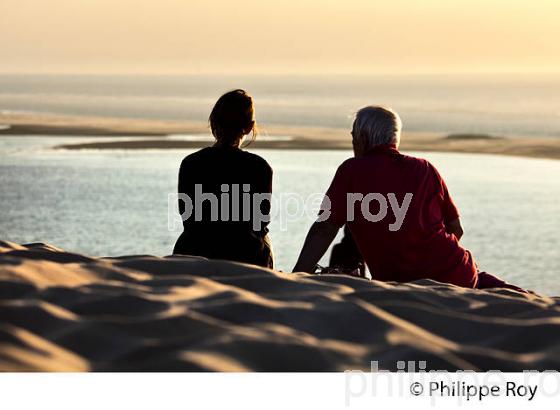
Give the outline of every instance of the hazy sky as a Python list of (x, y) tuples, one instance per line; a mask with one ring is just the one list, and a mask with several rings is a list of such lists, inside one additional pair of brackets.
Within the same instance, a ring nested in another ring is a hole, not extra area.
[(0, 72), (91, 72), (180, 73), (203, 72), (245, 73), (374, 72), (511, 71), (560, 71), (560, 0), (289, 0), (277, 1), (255, 0), (0, 0)]

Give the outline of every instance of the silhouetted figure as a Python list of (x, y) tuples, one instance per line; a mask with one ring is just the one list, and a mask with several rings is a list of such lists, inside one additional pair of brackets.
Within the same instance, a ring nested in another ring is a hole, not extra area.
[[(272, 169), (266, 161), (259, 156), (242, 150), (241, 145), (244, 136), (252, 132), (254, 140), (256, 134), (252, 97), (242, 90), (234, 90), (223, 95), (216, 103), (209, 118), (210, 127), (217, 142), (212, 146), (202, 149), (184, 158), (180, 167), (178, 192), (190, 199), (193, 203), (186, 203), (183, 199), (179, 198), (179, 211), (183, 218), (184, 231), (178, 239), (173, 254), (196, 255), (216, 259), (222, 259), (243, 262), (273, 268), (273, 255), (268, 237), (267, 218), (270, 212), (270, 199), (260, 194), (272, 194)], [(184, 218), (190, 213), (189, 219)]]

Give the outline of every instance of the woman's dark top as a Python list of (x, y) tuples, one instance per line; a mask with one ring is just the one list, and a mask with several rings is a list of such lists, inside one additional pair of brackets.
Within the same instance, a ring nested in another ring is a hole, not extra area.
[(249, 263), (273, 268), (273, 256), (267, 235), (268, 217), (270, 213), (270, 199), (263, 195), (254, 196), (254, 194), (272, 194), (272, 169), (266, 161), (259, 156), (233, 147), (215, 146), (203, 149), (185, 157), (181, 164), (179, 175), (178, 193), (186, 195), (190, 200), (179, 197), (179, 212), (183, 217), (184, 232), (179, 236), (173, 254), (196, 255), (216, 259), (223, 259)]

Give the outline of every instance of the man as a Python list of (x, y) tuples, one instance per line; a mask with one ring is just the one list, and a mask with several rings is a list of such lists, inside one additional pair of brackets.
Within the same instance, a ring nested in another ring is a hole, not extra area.
[(325, 197), (319, 218), (311, 227), (296, 265), (294, 271), (313, 272), (317, 263), (326, 251), (343, 225), (347, 225), (374, 279), (378, 280), (404, 282), (427, 278), (468, 288), (507, 287), (516, 290), (520, 289), (486, 273), (480, 273), (470, 252), (458, 244), (463, 232), (458, 210), (451, 197), (444, 181), (434, 166), (426, 160), (401, 154), (398, 150), (401, 131), (401, 121), (397, 113), (385, 107), (368, 106), (358, 111), (352, 128), (352, 140), (355, 157), (347, 160), (339, 167)]

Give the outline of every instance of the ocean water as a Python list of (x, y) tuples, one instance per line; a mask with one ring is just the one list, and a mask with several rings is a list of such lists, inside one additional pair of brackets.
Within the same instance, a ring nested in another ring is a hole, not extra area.
[(380, 104), (391, 106), (401, 114), (406, 130), (419, 132), (462, 133), (486, 133), (504, 136), (539, 136), (560, 137), (560, 73), (556, 75), (420, 75), (368, 76), (363, 75), (313, 76), (72, 76), (16, 76), (0, 75), (0, 110), (120, 117), (164, 119), (206, 120), (213, 104), (224, 91), (235, 88), (245, 88), (254, 96), (258, 122), (266, 129), (266, 125), (295, 125), (349, 128), (353, 113), (363, 105)]
[[(169, 255), (181, 228), (169, 229), (168, 208), (174, 216), (175, 202), (169, 208), (168, 195), (175, 193), (179, 163), (190, 150), (99, 150), (67, 151), (52, 148), (60, 143), (91, 141), (92, 137), (18, 137), (0, 136), (0, 238), (17, 242), (45, 241), (72, 251), (101, 256), (132, 254)], [(453, 196), (461, 211), (465, 230), (464, 245), (472, 251), (481, 268), (499, 275), (509, 281), (548, 295), (560, 295), (560, 242), (559, 235), (560, 161), (485, 155), (434, 153), (417, 153), (436, 165), (446, 180)], [(312, 194), (322, 194), (328, 186), (338, 165), (352, 154), (348, 151), (291, 151), (257, 150), (274, 168), (274, 196), (297, 194), (306, 199)], [(275, 218), (271, 226), (271, 236), (279, 269), (291, 271), (313, 217), (312, 207), (298, 217), (290, 219), (287, 215), (297, 213), (293, 204), (282, 208), (279, 200)]]

